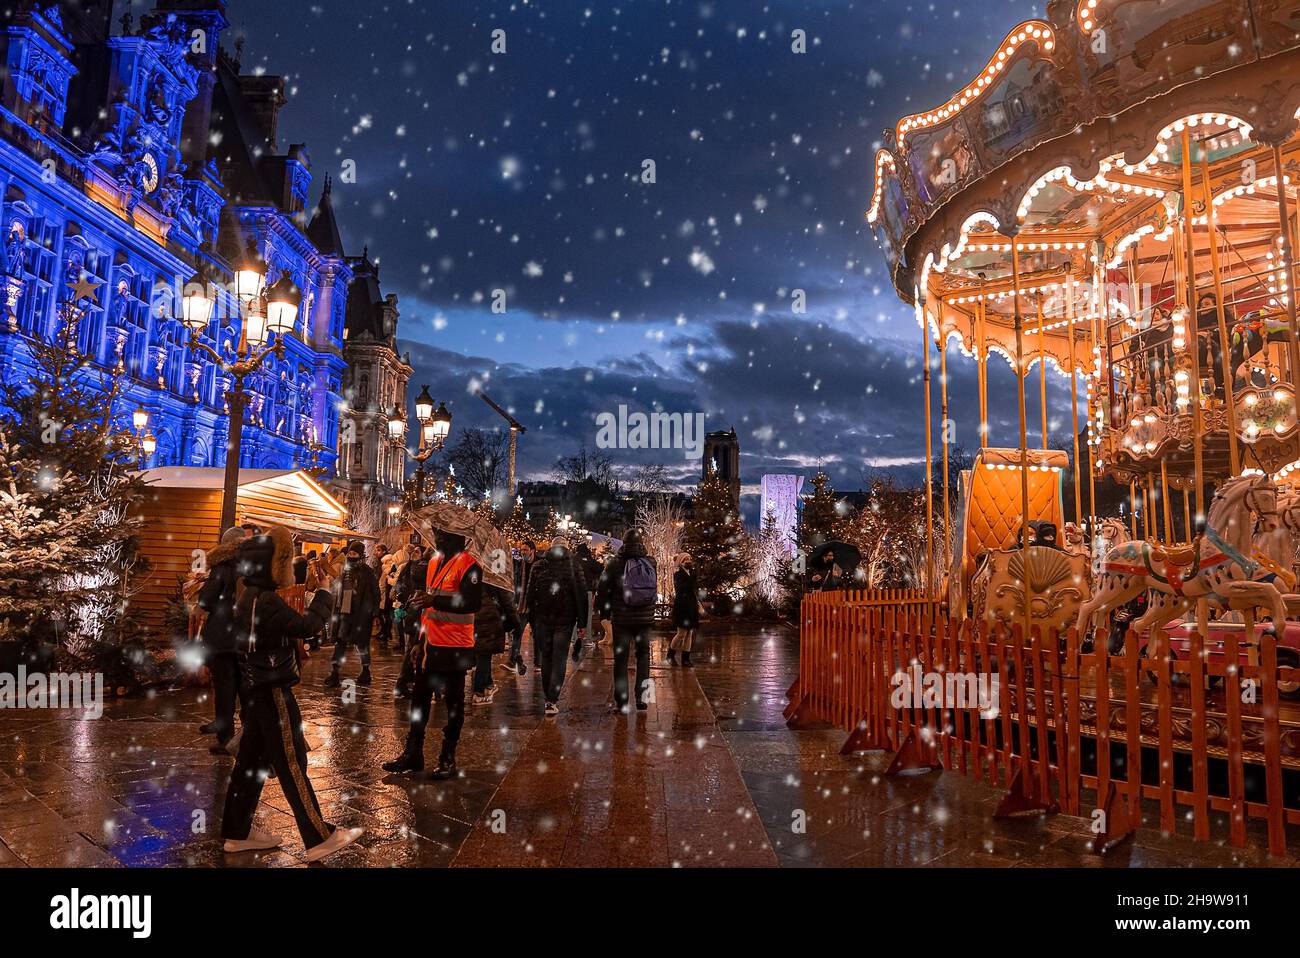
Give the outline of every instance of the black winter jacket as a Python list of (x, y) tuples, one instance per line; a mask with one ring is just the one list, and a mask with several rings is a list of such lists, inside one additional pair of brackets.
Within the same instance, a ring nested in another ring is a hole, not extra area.
[(570, 626), (581, 619), (584, 628), (586, 623), (587, 582), (580, 564), (564, 547), (555, 547), (540, 556), (534, 565), (529, 582), (525, 605), (529, 622), (561, 627)]
[[(371, 567), (363, 561), (345, 565), (343, 570), (333, 584), (335, 622), (346, 620), (353, 630), (362, 630), (368, 632), (371, 621), (378, 612), (380, 599), (377, 579)], [(353, 592), (350, 613), (342, 613), (342, 596), (344, 577), (349, 574), (352, 576), (352, 586)]]
[(234, 555), (210, 567), (208, 579), (201, 588), (198, 598), (198, 605), (208, 614), (200, 636), (210, 654), (234, 654), (237, 650), (235, 627), (235, 612), (238, 576)]
[[(246, 677), (259, 662), (268, 664), (278, 651), (303, 639), (309, 638), (322, 630), (330, 614), (331, 601), (327, 590), (317, 590), (310, 605), (304, 613), (296, 613), (273, 588), (264, 588), (250, 584), (241, 595), (236, 611), (238, 643), (241, 661)], [(282, 684), (291, 685), (298, 684), (295, 677)], [(255, 643), (250, 644), (250, 635), (255, 635)], [(252, 619), (256, 603), (256, 621)]]
[(628, 607), (624, 599), (624, 570), (628, 559), (647, 557), (648, 553), (641, 543), (627, 541), (612, 560), (605, 567), (596, 587), (596, 607), (602, 618), (611, 620), (615, 628), (653, 626), (655, 607), (653, 603), (638, 607)]
[(475, 617), (475, 653), (482, 655), (495, 655), (505, 652), (507, 634), (513, 633), (522, 627), (512, 594), (492, 586), (485, 585), (483, 589), (483, 601)]

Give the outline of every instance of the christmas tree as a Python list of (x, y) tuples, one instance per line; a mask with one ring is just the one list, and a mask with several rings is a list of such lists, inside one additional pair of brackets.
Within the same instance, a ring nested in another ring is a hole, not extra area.
[(527, 518), (520, 501), (516, 500), (515, 506), (503, 527), (503, 533), (510, 544), (517, 547), (532, 541), (536, 534), (535, 530)]
[(799, 527), (799, 545), (803, 551), (809, 552), (824, 542), (835, 539), (835, 530), (840, 518), (834, 492), (827, 474), (820, 469), (811, 479), (813, 494), (804, 497)]
[(698, 583), (710, 596), (720, 593), (736, 583), (745, 572), (746, 537), (741, 520), (733, 503), (727, 482), (713, 473), (701, 481), (693, 501), (693, 517), (686, 523), (683, 539), (685, 549), (695, 560)]
[(558, 515), (554, 509), (550, 509), (542, 530), (542, 537), (548, 544), (558, 533)]
[(473, 509), (476, 514), (487, 519), (495, 526), (499, 525), (496, 513), (490, 493), (477, 501)]
[(120, 392), (120, 368), (102, 374), (77, 347), (81, 297), (93, 294), (93, 288), (82, 282), (60, 306), (60, 321), (50, 342), (30, 341), (34, 369), (25, 381), (0, 386), (0, 613), (0, 632), (59, 639), (75, 654), (87, 653), (96, 643), (123, 637), (132, 574), (144, 570), (135, 548), (139, 521), (130, 517), (132, 503), (146, 492), (141, 479), (131, 473), (139, 453), (139, 440), (113, 420)]

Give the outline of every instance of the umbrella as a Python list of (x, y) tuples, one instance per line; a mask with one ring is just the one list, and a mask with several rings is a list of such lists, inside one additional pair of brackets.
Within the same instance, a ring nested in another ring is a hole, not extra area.
[(415, 512), (409, 520), (426, 540), (432, 541), (434, 528), (465, 537), (467, 550), (478, 562), (483, 572), (485, 583), (512, 593), (514, 589), (511, 560), (512, 553), (503, 533), (484, 517), (451, 502), (437, 502)]
[(807, 566), (815, 568), (823, 564), (828, 553), (833, 557), (833, 563), (839, 566), (843, 573), (850, 574), (859, 564), (861, 560), (861, 552), (857, 547), (847, 542), (833, 540), (824, 543), (815, 548), (809, 557)]

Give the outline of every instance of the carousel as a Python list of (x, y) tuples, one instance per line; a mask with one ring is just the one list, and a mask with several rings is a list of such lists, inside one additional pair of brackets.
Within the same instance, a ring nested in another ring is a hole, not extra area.
[[(916, 310), (928, 373), (933, 348), (939, 355), (941, 417), (948, 419), (947, 354), (953, 345), (976, 363), (982, 448), (954, 490), (948, 488), (947, 445), (943, 445), (941, 522), (931, 521), (930, 587), (952, 615), (1091, 632), (1135, 600), (1145, 602), (1136, 630), (1157, 635), (1180, 618), (1269, 618), (1278, 628), (1288, 605), (1300, 611), (1294, 572), (1300, 500), (1300, 456), (1295, 387), (1300, 365), (1294, 296), (1300, 149), (1300, 2), (1086, 0), (1050, 3), (1048, 18), (1016, 26), (978, 76), (939, 107), (899, 120), (876, 157), (873, 205), (868, 213), (898, 291)], [(1015, 375), (1016, 396), (992, 398), (1019, 407), (1018, 435), (988, 435), (990, 363), (1007, 363)], [(1069, 409), (1052, 411), (1071, 423), (1069, 447), (1049, 448), (1049, 375), (1068, 379)], [(1113, 482), (1125, 492), (1119, 516), (1098, 516), (1098, 489)], [(938, 465), (930, 433), (932, 387), (926, 376), (927, 470)], [(1036, 392), (1042, 421), (1026, 422), (1026, 392)]]
[[(1300, 442), (1295, 395), (1300, 368), (1294, 252), (1300, 233), (1300, 0), (1051, 0), (1046, 17), (1015, 26), (978, 74), (943, 103), (898, 121), (875, 156), (870, 222), (899, 295), (915, 309), (923, 363), (928, 547), (924, 580), (914, 593), (804, 599), (800, 678), (790, 690), (789, 718), (832, 720), (851, 733), (844, 750), (896, 749), (894, 769), (945, 768), (1009, 783), (1008, 809), (1089, 811), (1085, 794), (1112, 816), (1109, 836), (1131, 834), (1147, 800), (1157, 800), (1161, 825), (1172, 831), (1187, 806), (1199, 839), (1209, 838), (1211, 813), (1227, 812), (1233, 845), (1246, 844), (1246, 821), (1265, 820), (1271, 854), (1285, 849), (1285, 828), (1300, 823), (1300, 712), (1278, 700), (1300, 695), (1300, 589), (1295, 585), (1300, 528)], [(937, 709), (894, 708), (885, 695), (901, 664), (918, 661), (939, 673), (992, 671), (1003, 679), (1000, 703), (979, 712), (946, 698)], [(936, 444), (931, 423), (948, 421), (952, 402), (979, 403), (980, 443), (972, 465), (949, 483), (949, 437)], [(950, 396), (946, 363), (955, 351), (975, 363), (978, 396)], [(990, 434), (990, 406), (1018, 411), (1005, 435)], [(989, 382), (1013, 382), (1012, 394), (990, 394)]]

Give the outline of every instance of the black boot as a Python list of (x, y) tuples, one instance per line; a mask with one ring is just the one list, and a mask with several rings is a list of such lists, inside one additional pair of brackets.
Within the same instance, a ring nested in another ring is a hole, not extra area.
[(411, 731), (408, 735), (408, 739), (403, 752), (398, 758), (385, 763), (381, 766), (384, 771), (392, 773), (402, 773), (410, 771), (421, 771), (424, 767), (424, 760), (423, 749), (424, 739), (422, 734)]
[(198, 730), (200, 734), (211, 734), (217, 732), (221, 724), (214, 720), (199, 726)]
[(455, 763), (454, 750), (449, 751), (444, 744), (438, 764), (429, 774), (429, 778), (433, 780), (447, 780), (456, 778), (460, 775)]
[[(673, 665), (677, 665), (676, 654), (676, 650), (671, 649), (667, 652), (666, 659), (667, 662)], [(685, 664), (685, 657), (682, 663)]]
[(398, 774), (408, 772), (417, 772), (423, 770), (424, 762), (422, 754), (413, 755), (404, 751), (397, 759), (383, 763), (382, 768), (386, 772)]
[(687, 668), (692, 668), (693, 666), (690, 658), (691, 654), (689, 651), (683, 651), (681, 663), (682, 667)]
[(339, 665), (334, 665), (330, 674), (324, 682), (324, 687), (329, 688), (337, 688), (341, 683)]
[(372, 682), (371, 672), (369, 666), (364, 666), (357, 680), (357, 684), (361, 686), (370, 686)]

